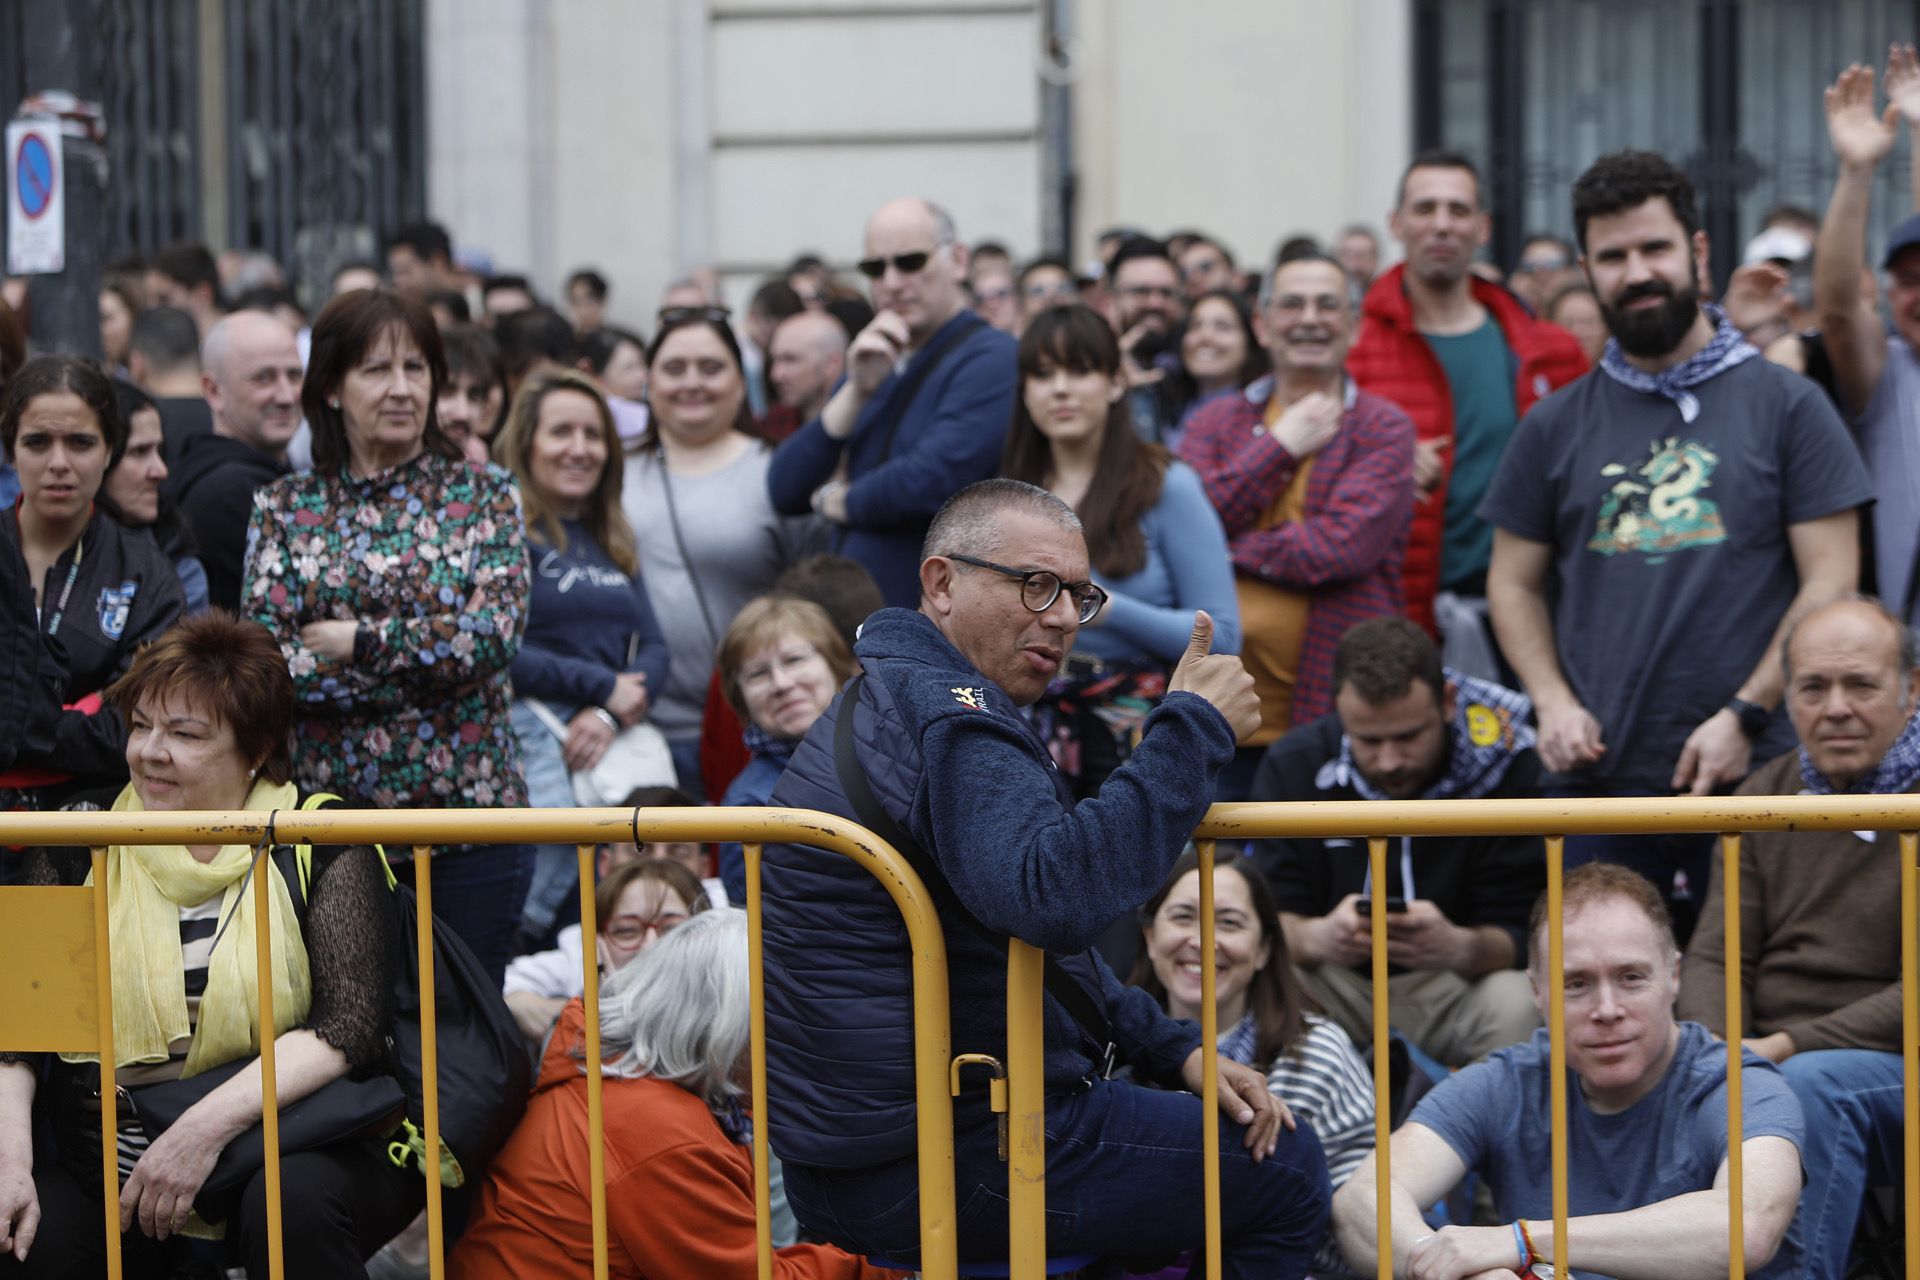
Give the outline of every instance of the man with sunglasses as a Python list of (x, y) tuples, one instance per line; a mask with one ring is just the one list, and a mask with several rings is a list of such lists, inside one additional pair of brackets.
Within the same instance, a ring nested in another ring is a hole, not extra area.
[[(1092, 947), (1107, 925), (1143, 904), (1161, 885), (1211, 800), (1214, 780), (1259, 716), (1251, 681), (1235, 656), (1209, 654), (1212, 623), (1204, 613), (1133, 753), (1092, 798), (1076, 802), (1025, 716), (1106, 598), (1093, 582), (1079, 519), (1054, 495), (1001, 478), (965, 488), (933, 520), (919, 569), (920, 609), (884, 609), (866, 622), (855, 648), (864, 673), (821, 717), (797, 749), (770, 802), (842, 815), (875, 830), (917, 868), (939, 915), (947, 957), (952, 1051), (1006, 1059), (1007, 938), (1047, 951), (1044, 1009), (1049, 1256), (1100, 1254), (1150, 1270), (1201, 1241), (1202, 1058), (1195, 1024), (1168, 1019), (1142, 990), (1122, 987)], [(784, 1166), (789, 1203), (806, 1229), (852, 1250), (910, 1263), (919, 1243), (912, 984), (899, 913), (881, 884), (844, 857), (801, 846), (768, 847), (764, 874), (770, 1139)], [(1325, 1236), (1329, 1196), (1325, 1159), (1309, 1128), (1297, 1127), (1258, 1073), (1222, 1059), (1219, 1079), (1226, 1277), (1301, 1277)], [(1007, 1257), (1006, 1164), (983, 1072), (967, 1072), (954, 1114), (961, 1261)], [(1110, 1079), (1116, 1060), (1163, 1091)]]
[(994, 329), (969, 309), (965, 283), (968, 254), (946, 212), (925, 199), (903, 197), (881, 206), (867, 223), (860, 271), (870, 279), (875, 316), (847, 347), (847, 375), (819, 415), (779, 445), (767, 479), (773, 504), (783, 515), (817, 512), (835, 527), (834, 549), (872, 571), (889, 605), (910, 607), (918, 600), (918, 551), (929, 522), (943, 502), (963, 486), (995, 474), (1017, 387), (1014, 338)]

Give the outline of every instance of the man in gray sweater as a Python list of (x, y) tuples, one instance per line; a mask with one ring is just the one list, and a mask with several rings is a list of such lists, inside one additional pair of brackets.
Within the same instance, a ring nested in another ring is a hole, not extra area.
[[(1805, 1112), (1807, 1140), (1802, 1152), (1808, 1182), (1800, 1211), (1810, 1278), (1842, 1277), (1866, 1187), (1896, 1182), (1900, 1173), (1902, 1122), (1900, 866), (1892, 832), (1783, 831), (1752, 834), (1743, 842), (1741, 867), (1742, 1035), (1748, 1047), (1780, 1064)], [(1787, 707), (1802, 746), (1760, 767), (1738, 790), (1741, 795), (1845, 794), (1890, 795), (1920, 791), (1920, 716), (1915, 715), (1916, 650), (1912, 632), (1877, 601), (1855, 597), (1812, 610), (1787, 634), (1782, 647)], [(1717, 873), (1684, 961), (1679, 1014), (1725, 1035), (1724, 888)]]

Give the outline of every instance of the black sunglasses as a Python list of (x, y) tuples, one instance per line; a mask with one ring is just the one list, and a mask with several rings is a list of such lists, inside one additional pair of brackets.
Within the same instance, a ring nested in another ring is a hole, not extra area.
[(657, 313), (657, 326), (667, 326), (696, 321), (702, 321), (718, 324), (727, 324), (730, 320), (730, 307), (718, 304), (694, 306), (679, 306), (663, 308)]
[(1108, 593), (1092, 582), (1067, 583), (1050, 570), (1022, 570), (966, 555), (950, 554), (946, 558), (980, 568), (988, 569), (1021, 581), (1021, 597), (1023, 605), (1032, 613), (1045, 613), (1064, 590), (1070, 596), (1077, 610), (1079, 623), (1085, 624), (1093, 619), (1108, 600)]
[(933, 253), (950, 242), (942, 241), (929, 250), (911, 252), (890, 257), (879, 257), (864, 259), (857, 263), (857, 269), (868, 278), (876, 280), (881, 278), (890, 264), (903, 275), (916, 274), (926, 267)]

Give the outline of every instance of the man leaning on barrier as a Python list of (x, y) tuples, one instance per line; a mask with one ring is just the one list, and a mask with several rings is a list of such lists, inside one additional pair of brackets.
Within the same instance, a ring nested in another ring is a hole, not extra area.
[[(1812, 1280), (1836, 1280), (1844, 1274), (1866, 1187), (1899, 1181), (1903, 1116), (1900, 870), (1896, 841), (1890, 832), (1825, 830), (1762, 832), (1747, 835), (1741, 847), (1742, 1033), (1749, 1048), (1778, 1063), (1806, 1113), (1808, 1187), (1802, 1220)], [(1802, 746), (1764, 765), (1739, 790), (1740, 795), (1902, 795), (1920, 790), (1920, 716), (1915, 715), (1916, 652), (1912, 632), (1876, 601), (1850, 598), (1813, 611), (1795, 624), (1782, 645), (1787, 707)], [(1717, 874), (1684, 964), (1679, 1011), (1723, 1035), (1725, 1029), (1724, 886)]]
[[(1450, 1066), (1462, 1066), (1527, 1037), (1539, 1024), (1522, 967), (1529, 907), (1545, 886), (1543, 842), (1538, 835), (1402, 836), (1391, 849), (1387, 882), (1372, 884), (1366, 840), (1297, 838), (1254, 842), (1253, 855), (1273, 886), (1289, 948), (1306, 989), (1360, 1046), (1372, 1045), (1369, 896), (1388, 895), (1389, 1019), (1423, 1051)], [(1405, 618), (1377, 618), (1358, 624), (1343, 635), (1332, 662), (1335, 713), (1295, 729), (1267, 750), (1249, 796), (1256, 801), (1507, 799), (1538, 796), (1539, 765), (1526, 695), (1443, 667), (1438, 649), (1424, 630)]]
[[(1090, 947), (1109, 924), (1158, 890), (1210, 802), (1216, 777), (1259, 714), (1251, 683), (1236, 657), (1207, 655), (1212, 624), (1204, 614), (1132, 756), (1092, 798), (1076, 803), (1020, 710), (1039, 698), (1100, 602), (1077, 517), (1052, 494), (1012, 480), (990, 480), (961, 491), (933, 520), (920, 569), (921, 610), (885, 609), (866, 622), (855, 650), (864, 668), (851, 727), (844, 693), (801, 742), (771, 803), (839, 813), (924, 852), (916, 857), (937, 906), (949, 957), (953, 1051), (1006, 1057), (1006, 938), (1010, 935), (1049, 952), (1045, 1031), (1047, 1249), (1051, 1255), (1094, 1254), (1158, 1265), (1202, 1240), (1202, 1104), (1202, 1063), (1197, 1026), (1167, 1018), (1144, 992), (1123, 988)], [(806, 1230), (850, 1249), (907, 1261), (919, 1253), (912, 999), (906, 932), (885, 890), (849, 860), (801, 846), (769, 846), (764, 879), (770, 1140), (785, 1169), (789, 1201)], [(1329, 1187), (1324, 1155), (1309, 1128), (1297, 1127), (1257, 1073), (1220, 1061), (1225, 1276), (1302, 1277), (1325, 1233)], [(1007, 1173), (982, 1077), (954, 1103), (959, 1254), (964, 1262), (1008, 1255)], [(1110, 1043), (1137, 1076), (1167, 1091), (1111, 1081), (1102, 1065)]]
[[(1596, 1280), (1718, 1280), (1728, 1274), (1727, 1051), (1703, 1026), (1674, 1020), (1680, 958), (1664, 901), (1646, 878), (1617, 865), (1593, 862), (1568, 873), (1564, 890), (1564, 990), (1566, 1061), (1574, 1080), (1567, 1092), (1569, 1251), (1574, 1276)], [(1419, 1280), (1489, 1280), (1544, 1261), (1568, 1275), (1553, 1251), (1549, 1032), (1542, 1029), (1530, 1040), (1456, 1073), (1429, 1093), (1390, 1142), (1394, 1274)], [(1748, 1273), (1760, 1280), (1801, 1276), (1804, 1249), (1794, 1215), (1802, 1183), (1800, 1153), (1805, 1147), (1801, 1109), (1777, 1068), (1749, 1051), (1743, 1066), (1744, 1243)], [(1351, 1264), (1370, 1275), (1376, 1264), (1376, 1157), (1370, 1155), (1335, 1198), (1335, 1236)], [(1502, 1226), (1430, 1228), (1419, 1214), (1472, 1171), (1488, 1183)], [(1548, 1003), (1546, 903), (1535, 906), (1529, 943), (1529, 974), (1544, 1017)]]

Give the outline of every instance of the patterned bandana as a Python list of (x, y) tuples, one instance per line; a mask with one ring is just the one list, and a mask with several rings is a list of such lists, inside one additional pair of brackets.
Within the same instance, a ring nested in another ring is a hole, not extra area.
[(1687, 389), (1701, 384), (1742, 363), (1761, 354), (1732, 323), (1718, 305), (1709, 303), (1702, 308), (1715, 327), (1714, 336), (1703, 349), (1685, 361), (1656, 373), (1648, 373), (1629, 363), (1617, 339), (1609, 339), (1599, 366), (1616, 381), (1633, 390), (1665, 396), (1675, 402), (1685, 423), (1694, 423), (1700, 410), (1699, 400)]
[(756, 756), (763, 756), (784, 768), (791, 759), (798, 744), (798, 740), (777, 738), (750, 722), (743, 727), (743, 741), (750, 753)]
[[(1446, 773), (1419, 798), (1428, 799), (1483, 798), (1500, 784), (1515, 755), (1536, 745), (1536, 732), (1529, 722), (1533, 706), (1525, 694), (1479, 678), (1465, 675), (1448, 668), (1443, 675), (1454, 690), (1455, 712), (1449, 728), (1450, 738)], [(1353, 761), (1350, 739), (1343, 733), (1340, 757), (1322, 768), (1315, 781), (1322, 791), (1349, 784), (1366, 800), (1390, 799), (1367, 780)]]
[(1799, 757), (1802, 780), (1807, 792), (1816, 795), (1849, 794), (1902, 794), (1911, 789), (1920, 778), (1920, 709), (1916, 711), (1876, 767), (1855, 780), (1845, 793), (1836, 793), (1827, 778), (1815, 768), (1805, 748), (1800, 748)]

